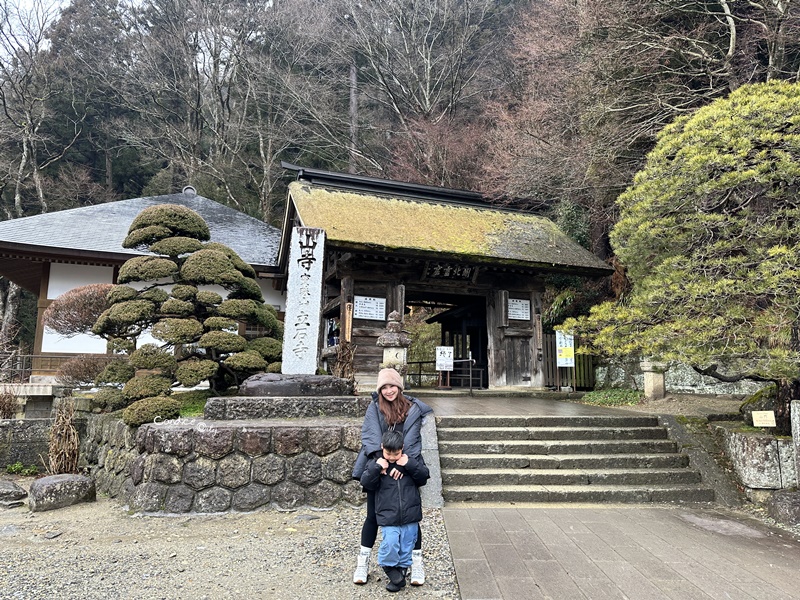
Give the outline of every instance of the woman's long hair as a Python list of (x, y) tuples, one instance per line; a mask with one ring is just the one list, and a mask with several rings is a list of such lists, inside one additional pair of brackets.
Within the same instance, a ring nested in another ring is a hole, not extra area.
[(379, 409), (384, 416), (386, 423), (390, 428), (395, 425), (404, 421), (412, 404), (403, 394), (401, 390), (393, 402), (388, 402), (383, 396), (382, 392), (378, 390), (378, 405)]

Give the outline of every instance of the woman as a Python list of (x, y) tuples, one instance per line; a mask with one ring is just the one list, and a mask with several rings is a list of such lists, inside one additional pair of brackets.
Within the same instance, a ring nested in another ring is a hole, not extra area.
[[(381, 452), (381, 439), (384, 432), (394, 430), (403, 432), (403, 453), (422, 461), (422, 450), (421, 429), (423, 417), (432, 412), (431, 408), (416, 398), (403, 395), (403, 381), (396, 369), (386, 368), (379, 371), (376, 392), (372, 393), (373, 400), (367, 409), (362, 427), (362, 447), (355, 464), (352, 478), (359, 480), (369, 460), (376, 460)], [(375, 514), (375, 492), (367, 490), (367, 514), (361, 533), (361, 547), (353, 580), (357, 584), (363, 584), (367, 582), (371, 552), (377, 536), (378, 526)], [(419, 531), (416, 544), (412, 554), (411, 585), (423, 585), (425, 578), (421, 547), (421, 531)], [(388, 474), (397, 479), (403, 476), (399, 471), (393, 470)]]

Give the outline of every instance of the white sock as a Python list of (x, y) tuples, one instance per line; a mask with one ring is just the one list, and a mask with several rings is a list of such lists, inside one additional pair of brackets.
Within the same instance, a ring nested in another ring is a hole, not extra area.
[(360, 551), (361, 554), (370, 554), (372, 550), (372, 548), (363, 546), (361, 546)]

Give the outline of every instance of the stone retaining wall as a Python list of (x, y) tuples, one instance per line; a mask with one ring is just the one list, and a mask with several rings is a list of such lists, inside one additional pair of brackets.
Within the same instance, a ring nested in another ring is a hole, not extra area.
[(716, 422), (714, 426), (714, 431), (739, 480), (745, 488), (746, 493), (751, 500), (759, 501), (759, 490), (777, 490), (797, 487), (798, 481), (795, 466), (795, 451), (792, 438), (775, 436), (756, 432), (736, 431), (741, 424)]
[(212, 421), (197, 419), (182, 419), (130, 428), (117, 419), (102, 415), (91, 417), (81, 454), (95, 478), (98, 492), (119, 498), (137, 511), (166, 513), (248, 511), (268, 506), (289, 509), (301, 506), (328, 507), (341, 501), (359, 505), (365, 499), (359, 483), (351, 479), (352, 466), (360, 446), (361, 419), (323, 417), (298, 420)]
[(0, 467), (4, 472), (7, 465), (21, 462), (25, 467), (36, 465), (42, 472), (46, 466), (43, 460), (48, 461), (49, 443), (49, 435), (52, 419), (6, 419), (0, 420)]

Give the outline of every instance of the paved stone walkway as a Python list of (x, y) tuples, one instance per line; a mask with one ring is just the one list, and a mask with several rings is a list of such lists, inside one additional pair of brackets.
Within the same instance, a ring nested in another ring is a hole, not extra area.
[(608, 599), (675, 600), (714, 599), (738, 600), (761, 599), (800, 599), (800, 543), (782, 531), (768, 528), (742, 514), (712, 507), (608, 506), (557, 505), (498, 506), (448, 505), (443, 512), (462, 600)]
[[(447, 504), (444, 509), (444, 519), (462, 600), (578, 600), (582, 599), (673, 600), (719, 599), (724, 600), (800, 600), (800, 542), (783, 530), (770, 528), (745, 513), (711, 505), (700, 506), (536, 504), (519, 505)], [(439, 416), (454, 414), (607, 414), (615, 410), (544, 399), (448, 396), (424, 398)]]

